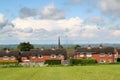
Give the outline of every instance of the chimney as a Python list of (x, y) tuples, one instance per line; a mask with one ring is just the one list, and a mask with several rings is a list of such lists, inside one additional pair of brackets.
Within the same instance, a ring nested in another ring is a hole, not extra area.
[(10, 51), (11, 50), (7, 48), (3, 49), (5, 50), (5, 53), (9, 53)]
[(99, 49), (102, 49), (103, 47), (103, 45), (101, 43), (99, 46)]
[(58, 49), (62, 48), (60, 46), (60, 35), (58, 38)]
[(92, 48), (91, 45), (88, 45), (87, 49), (91, 49)]

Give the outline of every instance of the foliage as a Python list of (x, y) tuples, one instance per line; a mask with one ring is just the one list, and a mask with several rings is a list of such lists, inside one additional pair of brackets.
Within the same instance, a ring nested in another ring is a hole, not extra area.
[(82, 59), (81, 61), (81, 65), (85, 65), (96, 64), (98, 62), (94, 59)]
[(120, 62), (120, 58), (117, 58), (117, 62)]
[(79, 59), (70, 59), (70, 65), (77, 65), (81, 63), (81, 60)]
[(60, 47), (60, 48), (64, 48), (61, 44)]
[(75, 44), (74, 49), (78, 49), (76, 48), (81, 47), (80, 45), (76, 45)]
[(18, 63), (18, 61), (16, 60), (0, 60), (0, 65), (6, 65), (13, 64), (17, 65)]
[(28, 42), (23, 42), (21, 43), (16, 47), (22, 51), (31, 51), (29, 50), (34, 48), (34, 46)]
[(61, 64), (61, 60), (47, 60), (46, 59), (45, 64), (52, 65), (57, 65)]
[(96, 64), (98, 62), (94, 59), (70, 59), (70, 65), (80, 65), (78, 64), (85, 65)]

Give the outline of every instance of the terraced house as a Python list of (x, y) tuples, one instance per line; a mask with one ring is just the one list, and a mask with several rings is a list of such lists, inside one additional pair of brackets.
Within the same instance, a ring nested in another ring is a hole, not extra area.
[(66, 59), (67, 53), (65, 49), (56, 49), (58, 48), (54, 49), (56, 48), (48, 49), (42, 48), (40, 49), (33, 49), (29, 51), (22, 51), (24, 52), (10, 50), (6, 49), (8, 50), (1, 50), (0, 53), (0, 60), (19, 60), (20, 63), (22, 61), (25, 62), (31, 61), (36, 62), (44, 62), (45, 60), (49, 60), (54, 59), (61, 60), (62, 61)]
[(116, 62), (116, 58), (118, 57), (118, 53), (116, 49), (113, 47), (104, 47), (101, 45), (98, 47), (91, 47), (89, 44), (88, 47), (84, 47), (78, 48), (75, 50), (75, 53), (74, 58), (79, 59), (88, 58), (97, 59), (95, 60), (99, 63), (109, 63)]
[(45, 60), (49, 60), (54, 59), (61, 60), (61, 62), (65, 60), (67, 56), (67, 52), (66, 49), (61, 48), (60, 45), (60, 36), (58, 39), (58, 47), (56, 48), (52, 47), (51, 49), (42, 48), (38, 49), (32, 49), (29, 51), (21, 51), (9, 50), (7, 47), (5, 50), (1, 50), (0, 53), (0, 60), (18, 60), (20, 62), (27, 62), (31, 61), (36, 62), (45, 62)]

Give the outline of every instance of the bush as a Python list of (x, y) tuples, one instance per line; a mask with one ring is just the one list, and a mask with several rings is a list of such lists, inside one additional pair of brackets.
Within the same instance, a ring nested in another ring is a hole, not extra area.
[(117, 58), (117, 62), (120, 62), (120, 58)]
[(84, 65), (96, 64), (98, 62), (94, 59), (70, 59), (70, 65), (81, 65), (79, 64)]
[(82, 62), (81, 61), (80, 59), (70, 59), (70, 65), (78, 65)]
[(11, 64), (18, 65), (18, 61), (16, 60), (0, 60), (0, 65), (10, 65)]
[(96, 64), (98, 62), (94, 59), (82, 59), (81, 61), (81, 65), (85, 65)]
[(61, 60), (47, 60), (46, 59), (45, 64), (52, 65), (57, 65), (61, 64)]

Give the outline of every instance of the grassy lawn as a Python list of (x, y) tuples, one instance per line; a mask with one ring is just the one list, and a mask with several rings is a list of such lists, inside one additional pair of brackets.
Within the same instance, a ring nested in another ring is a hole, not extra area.
[(0, 68), (0, 79), (3, 80), (120, 80), (120, 65), (99, 65), (95, 66), (74, 66), (58, 67), (30, 67), (14, 68)]

